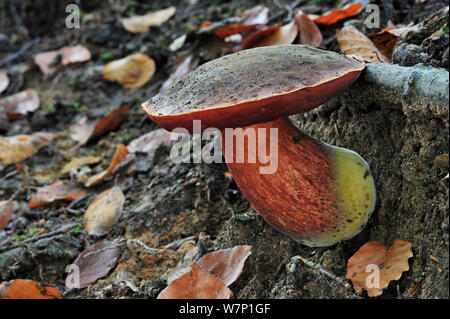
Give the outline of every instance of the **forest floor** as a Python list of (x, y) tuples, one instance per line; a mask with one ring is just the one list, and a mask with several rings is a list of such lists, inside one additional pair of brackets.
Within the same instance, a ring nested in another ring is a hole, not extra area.
[[(400, 107), (360, 99), (357, 89), (349, 90), (311, 113), (292, 117), (295, 123), (307, 133), (325, 142), (355, 150), (370, 164), (377, 188), (377, 203), (375, 211), (365, 229), (353, 239), (325, 248), (307, 247), (274, 230), (256, 213), (229, 175), (225, 164), (175, 164), (169, 159), (170, 143), (161, 143), (150, 162), (148, 157), (136, 156), (130, 164), (119, 167), (103, 182), (89, 189), (90, 193), (97, 194), (116, 185), (120, 187), (125, 197), (122, 213), (116, 225), (102, 237), (89, 236), (83, 228), (82, 217), (93, 197), (89, 195), (67, 209), (69, 202), (60, 201), (30, 210), (28, 203), (36, 188), (50, 184), (58, 179), (76, 180), (83, 173), (89, 176), (107, 169), (119, 144), (128, 145), (132, 140), (158, 128), (146, 115), (140, 105), (156, 94), (174, 70), (179, 58), (192, 51), (193, 43), (173, 52), (169, 47), (174, 40), (199, 27), (203, 21), (217, 22), (258, 5), (268, 6), (270, 24), (287, 21), (294, 2), (306, 13), (319, 14), (337, 7), (338, 1), (233, 0), (225, 1), (188, 0), (134, 1), (81, 1), (82, 18), (80, 29), (65, 28), (65, 0), (43, 5), (44, 1), (25, 1), (13, 10), (9, 0), (0, 5), (0, 61), (30, 44), (15, 60), (0, 66), (11, 80), (1, 98), (29, 88), (36, 90), (40, 99), (40, 108), (32, 113), (14, 118), (0, 117), (0, 136), (49, 132), (57, 134), (56, 138), (21, 163), (0, 168), (0, 200), (7, 200), (18, 191), (11, 220), (5, 229), (0, 231), (0, 282), (19, 278), (31, 279), (65, 292), (66, 269), (84, 249), (98, 242), (127, 239), (116, 266), (105, 276), (86, 288), (67, 291), (68, 298), (154, 298), (167, 284), (167, 275), (194, 251), (199, 256), (211, 251), (242, 245), (252, 245), (252, 251), (238, 280), (230, 286), (235, 298), (368, 298), (366, 293), (358, 293), (314, 269), (300, 263), (294, 273), (285, 270), (292, 257), (300, 255), (345, 279), (347, 260), (367, 241), (380, 241), (390, 246), (395, 238), (412, 242), (414, 257), (409, 260), (410, 267), (398, 281), (392, 281), (379, 298), (449, 298), (448, 182), (442, 180), (448, 172), (448, 119), (437, 114), (404, 113)], [(102, 79), (101, 68), (108, 62), (136, 52), (144, 53), (156, 61), (156, 74), (141, 88), (130, 89)], [(449, 3), (445, 1), (387, 1), (371, 1), (381, 6), (381, 30), (390, 20), (395, 24), (417, 24)], [(80, 146), (70, 138), (69, 128), (85, 116), (98, 118), (121, 106), (130, 107), (129, 115), (120, 126)], [(32, 61), (35, 54), (76, 44), (86, 45), (92, 55), (90, 61), (66, 66), (44, 76)], [(120, 18), (167, 8), (173, 4), (177, 12), (169, 21), (144, 33), (130, 33), (123, 28)], [(448, 68), (448, 29), (439, 59), (399, 59), (393, 63), (410, 66), (420, 62), (435, 68)], [(223, 52), (214, 40), (196, 46), (200, 64), (220, 56)], [(320, 48), (340, 52), (334, 31), (344, 25), (340, 22), (330, 27), (321, 28), (324, 40)], [(60, 172), (73, 158), (95, 158), (83, 172), (79, 166), (74, 172)], [(413, 44), (425, 50), (423, 40)], [(41, 236), (62, 229), (52, 236)]]

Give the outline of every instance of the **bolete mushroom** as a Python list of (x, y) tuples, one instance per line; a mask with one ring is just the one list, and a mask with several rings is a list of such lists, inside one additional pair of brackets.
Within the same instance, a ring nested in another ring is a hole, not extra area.
[[(253, 128), (258, 136), (260, 129), (276, 128), (278, 133), (278, 169), (272, 174), (261, 174), (260, 168), (265, 165), (259, 159), (255, 162), (235, 163), (236, 154), (259, 154), (258, 146), (247, 141), (229, 153), (223, 141), (225, 158), (231, 174), (244, 195), (263, 218), (277, 230), (308, 246), (330, 246), (339, 241), (350, 239), (363, 229), (375, 206), (376, 192), (368, 164), (356, 152), (322, 143), (301, 132), (290, 123), (286, 116), (308, 111), (323, 103), (354, 82), (364, 68), (364, 63), (349, 57), (303, 45), (280, 45), (246, 50), (205, 63), (179, 80), (166, 93), (155, 96), (142, 106), (152, 120), (167, 130), (181, 127), (192, 131), (193, 120), (201, 120), (202, 128)], [(267, 141), (271, 138), (266, 134)]]

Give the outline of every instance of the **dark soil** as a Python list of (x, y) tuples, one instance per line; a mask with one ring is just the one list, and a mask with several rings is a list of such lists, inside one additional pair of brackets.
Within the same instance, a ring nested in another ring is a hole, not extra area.
[[(78, 215), (67, 211), (65, 202), (33, 210), (28, 209), (27, 203), (35, 187), (59, 178), (59, 171), (72, 156), (89, 155), (102, 156), (102, 161), (91, 169), (99, 172), (107, 167), (118, 143), (124, 143), (157, 128), (140, 107), (141, 103), (155, 95), (173, 70), (177, 59), (195, 46), (202, 63), (221, 55), (220, 50), (212, 50), (213, 43), (193, 41), (174, 54), (168, 48), (172, 41), (206, 21), (216, 21), (259, 4), (269, 6), (271, 22), (282, 22), (288, 15), (284, 1), (231, 0), (227, 1), (112, 1), (118, 5), (111, 8), (106, 1), (79, 1), (86, 20), (78, 30), (64, 28), (66, 1), (7, 1), (0, 3), (0, 32), (6, 35), (8, 40), (0, 39), (0, 61), (37, 37), (41, 40), (12, 62), (0, 67), (7, 71), (12, 83), (2, 97), (27, 88), (37, 89), (41, 99), (41, 108), (33, 114), (12, 120), (0, 119), (0, 133), (5, 136), (43, 131), (62, 132), (84, 115), (98, 117), (121, 105), (131, 106), (130, 118), (117, 130), (106, 134), (78, 149), (65, 134), (24, 162), (25, 167), (17, 174), (13, 165), (0, 172), (0, 200), (8, 199), (18, 188), (23, 190), (16, 199), (13, 217), (5, 231), (0, 231), (0, 281), (22, 278), (31, 279), (65, 290), (66, 267), (88, 246), (100, 241), (118, 238), (138, 239), (150, 247), (158, 248), (183, 238), (195, 236), (177, 249), (162, 249), (154, 253), (132, 244), (125, 245), (119, 263), (111, 273), (88, 288), (69, 292), (69, 298), (138, 298), (155, 297), (165, 286), (168, 272), (175, 267), (192, 247), (198, 247), (198, 255), (214, 250), (246, 244), (254, 246), (242, 275), (230, 288), (236, 298), (366, 298), (365, 293), (359, 294), (315, 270), (299, 264), (293, 273), (285, 269), (295, 255), (303, 256), (341, 277), (345, 277), (347, 261), (366, 241), (379, 241), (390, 245), (395, 238), (412, 242), (414, 255), (410, 260), (410, 269), (397, 281), (391, 283), (380, 298), (449, 298), (449, 187), (443, 178), (448, 172), (449, 118), (417, 112), (405, 114), (400, 106), (377, 103), (370, 99), (370, 87), (360, 82), (312, 112), (292, 117), (294, 123), (307, 133), (321, 141), (355, 150), (369, 163), (378, 189), (376, 209), (364, 231), (351, 240), (326, 248), (310, 248), (297, 243), (268, 226), (254, 210), (228, 175), (226, 164), (174, 164), (169, 158), (170, 145), (161, 145), (147, 170), (128, 174), (126, 167), (95, 190), (99, 192), (117, 183), (126, 196), (123, 214), (117, 226), (104, 238), (91, 238), (78, 229), (21, 245), (17, 238), (32, 238), (35, 232), (43, 233), (56, 230), (69, 223), (78, 223), (89, 202), (80, 202)], [(150, 82), (138, 89), (125, 89), (119, 84), (102, 81), (100, 69), (109, 60), (120, 58), (138, 51), (146, 54), (156, 60), (157, 72)], [(43, 76), (36, 67), (24, 72), (32, 63), (32, 54), (77, 43), (87, 46), (93, 55), (89, 63), (71, 65), (49, 76)], [(449, 3), (445, 1), (426, 1), (419, 5), (413, 1), (371, 1), (390, 9), (383, 10), (381, 25), (390, 20), (397, 24), (418, 23)], [(402, 58), (399, 50), (394, 62), (404, 65), (422, 63), (435, 67), (448, 67), (448, 32), (431, 44), (424, 35), (411, 38), (404, 45), (416, 46), (411, 58)], [(164, 8), (170, 5), (177, 6), (177, 14), (169, 22), (142, 34), (132, 34), (123, 29), (118, 18)], [(336, 8), (336, 1), (303, 1), (303, 11), (314, 13), (324, 8)], [(339, 51), (333, 32), (343, 23), (324, 30), (324, 49)], [(125, 273), (137, 289), (119, 279)]]

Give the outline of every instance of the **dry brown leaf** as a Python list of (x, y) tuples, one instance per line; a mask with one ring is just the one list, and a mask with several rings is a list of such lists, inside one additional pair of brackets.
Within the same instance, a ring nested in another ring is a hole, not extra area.
[(22, 91), (4, 98), (0, 99), (0, 108), (3, 108), (8, 115), (8, 117), (12, 118), (16, 117), (20, 115), (25, 115), (29, 112), (34, 112), (38, 107), (39, 109), (40, 101), (39, 97), (37, 93), (34, 89), (29, 89)]
[(167, 281), (169, 285), (173, 280), (175, 280), (179, 278), (190, 271), (195, 260), (198, 255), (198, 248), (195, 241), (191, 240), (183, 244), (176, 252), (183, 254), (183, 258), (180, 261), (175, 268), (173, 268), (168, 272), (167, 277)]
[[(95, 244), (89, 247), (82, 252), (80, 254), (71, 265), (77, 265), (79, 268), (79, 282), (68, 281), (73, 285), (78, 285), (78, 288), (85, 288), (98, 279), (107, 275), (108, 273), (116, 264), (120, 255), (120, 246), (115, 242), (104, 242)], [(69, 280), (71, 279), (76, 280), (76, 278), (72, 278), (70, 272), (68, 275)]]
[(13, 202), (10, 200), (3, 200), (5, 201), (0, 201), (0, 231), (6, 228), (8, 224), (11, 219), (14, 208)]
[(78, 123), (74, 125), (71, 129), (70, 137), (81, 145), (96, 137), (98, 137), (108, 132), (117, 128), (126, 120), (128, 116), (130, 111), (129, 107), (125, 106), (113, 110), (107, 115), (99, 119), (93, 120), (88, 119), (88, 117), (83, 117)]
[(297, 10), (295, 17), (295, 21), (297, 25), (298, 29), (299, 36), (298, 43), (301, 44), (305, 44), (310, 45), (316, 47), (320, 46), (323, 40), (323, 37), (321, 32), (314, 21), (309, 18), (307, 14), (303, 13), (301, 10)]
[(257, 43), (254, 47), (267, 46), (287, 44), (292, 44), (296, 38), (298, 33), (298, 29), (296, 24), (294, 20), (289, 23), (283, 26), (276, 30), (276, 31)]
[(0, 299), (59, 299), (63, 298), (62, 294), (56, 289), (51, 287), (43, 287), (40, 283), (30, 280), (20, 279), (16, 279), (8, 282), (4, 282), (0, 284)]
[(45, 145), (54, 138), (51, 133), (37, 132), (31, 135), (19, 135), (7, 137), (0, 137), (0, 167), (19, 162), (31, 156), (36, 153), (39, 149)]
[[(89, 61), (91, 58), (91, 54), (89, 50), (85, 47), (81, 45), (79, 45), (72, 47), (64, 47), (59, 50), (51, 51), (40, 53), (34, 56), (34, 62), (40, 69), (43, 74), (47, 74), (56, 70), (57, 66), (62, 66), (75, 63)], [(58, 60), (58, 56), (60, 56), (61, 61), (57, 62)], [(54, 66), (55, 60), (58, 65)]]
[(263, 25), (267, 24), (269, 19), (268, 18), (269, 9), (267, 7), (261, 6), (256, 6), (251, 9), (245, 11), (238, 15), (239, 17), (244, 18), (244, 20), (241, 24), (248, 25), (254, 25), (259, 24)]
[(340, 30), (336, 30), (336, 34), (338, 42), (342, 52), (346, 55), (360, 56), (365, 62), (373, 63), (386, 62), (390, 62), (389, 58), (386, 57), (383, 53), (379, 51), (373, 43), (362, 33), (353, 26), (350, 25), (345, 27)]
[(0, 94), (8, 87), (9, 83), (9, 79), (6, 73), (2, 72), (0, 72)]
[(361, 3), (354, 3), (348, 5), (341, 9), (336, 9), (326, 13), (323, 15), (319, 17), (314, 19), (314, 22), (318, 24), (331, 25), (332, 25), (342, 20), (353, 16), (359, 13), (363, 6), (363, 4)]
[[(239, 34), (244, 32), (250, 30), (256, 26), (256, 24), (247, 25), (241, 24), (232, 24), (219, 28), (213, 32), (218, 37), (222, 39), (224, 39), (232, 35)], [(203, 29), (210, 26), (214, 24), (214, 23), (208, 21), (204, 21), (200, 27), (200, 29)]]
[(200, 258), (197, 263), (203, 270), (209, 273), (225, 283), (228, 286), (234, 282), (241, 274), (246, 260), (251, 253), (252, 246), (245, 245), (241, 245), (230, 248), (209, 253)]
[(47, 186), (37, 188), (37, 192), (30, 198), (28, 206), (30, 210), (47, 205), (54, 203), (52, 202), (63, 200), (72, 201), (87, 195), (87, 191), (78, 187), (78, 185), (70, 181), (58, 180)]
[[(368, 296), (373, 297), (381, 295), (384, 288), (388, 286), (391, 281), (400, 279), (403, 272), (409, 270), (408, 258), (413, 257), (412, 246), (410, 242), (395, 239), (393, 245), (388, 249), (382, 242), (369, 242), (363, 245), (349, 260), (347, 266), (347, 273), (346, 278), (352, 280), (354, 289), (359, 292), (364, 289), (368, 291)], [(369, 276), (373, 277), (374, 271), (367, 266), (376, 265), (379, 270), (379, 287), (368, 287), (367, 283), (371, 285), (375, 282)]]
[[(269, 10), (267, 7), (258, 6), (243, 12), (237, 16), (244, 19), (241, 23), (237, 24), (233, 24), (227, 25), (218, 29), (214, 31), (214, 34), (220, 38), (224, 39), (232, 35), (243, 33), (250, 30), (254, 28), (258, 25), (262, 26), (268, 23), (268, 14)], [(214, 24), (214, 23), (208, 21), (204, 21), (199, 29), (202, 29), (208, 27)]]
[(90, 177), (86, 182), (85, 185), (86, 187), (90, 187), (95, 185), (101, 182), (112, 173), (115, 167), (121, 162), (125, 160), (127, 153), (128, 155), (128, 150), (126, 146), (123, 144), (119, 144), (114, 155), (110, 165), (108, 169), (95, 175)]
[(104, 79), (112, 82), (116, 81), (120, 83), (125, 87), (130, 88), (137, 88), (142, 86), (150, 80), (156, 71), (156, 66), (155, 61), (144, 54), (140, 53), (136, 53), (121, 59), (112, 61), (106, 64), (102, 72)]
[(244, 37), (241, 46), (241, 50), (243, 50), (259, 46), (259, 43), (264, 40), (271, 35), (281, 28), (282, 25), (283, 24), (279, 23), (275, 25), (270, 27), (269, 27), (262, 25), (258, 25), (253, 32), (252, 30), (251, 33), (245, 36)]
[(232, 293), (224, 283), (218, 279), (203, 270), (195, 263), (193, 263), (191, 270), (179, 278), (175, 280), (158, 295), (157, 299), (229, 299), (232, 297)]
[(138, 152), (143, 153), (147, 153), (149, 157), (153, 157), (156, 151), (161, 144), (165, 143), (170, 142), (171, 133), (161, 128), (150, 132), (138, 138), (131, 141), (127, 147), (130, 153), (134, 153)]
[(417, 26), (412, 26), (410, 27), (404, 27), (395, 29), (391, 28), (387, 28), (377, 33), (373, 33), (368, 35), (369, 39), (373, 42), (375, 46), (385, 54), (392, 55), (395, 46), (399, 38), (401, 38), (411, 31), (417, 28)]
[(144, 15), (140, 16), (133, 16), (129, 18), (125, 18), (121, 20), (122, 24), (127, 31), (134, 33), (147, 32), (150, 27), (155, 27), (160, 25), (168, 21), (175, 13), (177, 9), (173, 6), (157, 11), (148, 13)]
[(106, 234), (112, 226), (116, 224), (122, 213), (123, 205), (125, 201), (125, 197), (119, 187), (116, 186), (104, 191), (95, 197), (95, 198), (89, 206), (86, 211), (83, 218), (83, 226), (90, 236), (100, 236)]
[(97, 156), (86, 156), (82, 157), (76, 157), (71, 159), (70, 162), (65, 165), (64, 166), (60, 171), (61, 174), (65, 174), (68, 173), (73, 169), (77, 170), (78, 169), (86, 165), (94, 164), (100, 162), (101, 158)]

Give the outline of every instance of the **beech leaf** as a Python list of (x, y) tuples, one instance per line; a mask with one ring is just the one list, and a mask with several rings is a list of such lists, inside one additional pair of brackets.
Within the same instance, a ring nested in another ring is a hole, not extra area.
[(140, 53), (134, 53), (124, 58), (107, 63), (103, 69), (102, 73), (104, 79), (108, 81), (121, 83), (124, 87), (131, 88), (139, 88), (149, 81), (153, 76), (156, 70), (156, 66), (155, 61), (144, 54)]
[(37, 132), (31, 135), (18, 135), (7, 137), (0, 137), (0, 167), (3, 165), (7, 165), (19, 162), (31, 156), (37, 152), (40, 148), (44, 146), (53, 139), (53, 135), (51, 133)]
[(388, 58), (380, 51), (377, 48), (369, 38), (368, 38), (353, 26), (350, 25), (345, 27), (340, 30), (336, 30), (336, 34), (338, 42), (342, 52), (346, 55), (353, 56), (359, 56), (366, 62), (373, 63), (386, 62), (390, 62), (389, 58)]
[(27, 89), (27, 90), (19, 92), (4, 98), (0, 99), (0, 108), (3, 108), (10, 118), (16, 117), (20, 115), (25, 115), (30, 112), (32, 112), (39, 108), (40, 102), (39, 96), (35, 90), (31, 89)]
[(171, 282), (171, 284), (158, 294), (157, 299), (228, 299), (232, 297), (232, 293), (225, 283), (201, 269), (199, 265), (193, 263), (191, 270), (179, 278)]
[(38, 188), (36, 193), (30, 198), (28, 206), (30, 210), (50, 204), (56, 201), (63, 200), (72, 201), (87, 195), (87, 191), (78, 187), (74, 182), (68, 181), (57, 180), (50, 185)]
[(43, 52), (35, 55), (34, 57), (34, 61), (38, 66), (43, 74), (51, 73), (56, 70), (56, 66), (53, 66), (54, 62), (57, 61), (59, 55), (61, 58), (61, 62), (60, 60), (59, 66), (64, 66), (70, 64), (81, 62), (89, 61), (91, 58), (91, 54), (89, 50), (85, 47), (81, 45), (78, 45), (73, 47), (64, 47), (59, 50)]
[(125, 160), (127, 153), (128, 155), (128, 150), (126, 146), (123, 144), (119, 144), (114, 155), (110, 165), (108, 169), (92, 176), (86, 181), (85, 185), (86, 187), (90, 187), (95, 185), (101, 182), (112, 173), (115, 167), (120, 163)]
[(296, 24), (294, 20), (289, 23), (279, 28), (274, 32), (257, 43), (255, 47), (276, 45), (287, 44), (292, 44), (296, 38), (298, 33), (298, 29)]
[[(95, 244), (82, 251), (72, 264), (79, 266), (79, 286), (76, 288), (85, 288), (100, 278), (106, 276), (111, 269), (116, 265), (120, 254), (120, 246), (114, 241), (112, 242), (107, 242)], [(67, 276), (70, 277), (71, 273)]]
[(102, 135), (106, 133), (119, 127), (128, 117), (130, 111), (130, 107), (125, 106), (113, 110), (107, 115), (98, 119), (92, 120), (88, 119), (88, 117), (83, 117), (79, 122), (72, 126), (70, 135), (71, 139), (78, 142), (81, 146), (90, 140), (94, 138)]
[(301, 44), (305, 44), (310, 45), (316, 47), (320, 46), (323, 40), (323, 37), (321, 32), (314, 21), (309, 18), (307, 14), (304, 13), (300, 10), (298, 10), (295, 15), (295, 21), (297, 25), (298, 29), (299, 36), (298, 43)]
[(417, 29), (417, 26), (413, 26), (409, 27), (406, 27), (394, 29), (392, 28), (387, 28), (377, 33), (373, 33), (368, 35), (369, 38), (379, 50), (386, 54), (392, 55), (395, 46), (399, 38), (401, 38), (411, 31)]
[(201, 268), (222, 281), (228, 286), (234, 282), (241, 275), (246, 259), (251, 253), (252, 246), (246, 245), (242, 245), (231, 248), (217, 251), (209, 253), (200, 258), (197, 263)]
[[(374, 297), (382, 294), (383, 289), (387, 287), (391, 281), (400, 279), (403, 272), (409, 270), (408, 259), (413, 256), (411, 243), (401, 240), (394, 240), (393, 246), (387, 248), (382, 242), (369, 242), (363, 245), (348, 261), (346, 278), (352, 280), (354, 289), (359, 292), (365, 289), (370, 297)], [(379, 277), (377, 279), (376, 272), (378, 270)]]
[(0, 231), (6, 228), (8, 224), (11, 219), (14, 208), (13, 202), (10, 200), (3, 200), (5, 201), (0, 201)]
[(88, 234), (94, 236), (100, 236), (105, 234), (109, 231), (111, 227), (115, 225), (120, 218), (125, 200), (125, 197), (119, 187), (116, 186), (104, 191), (95, 197), (95, 198), (89, 206), (86, 211), (83, 218), (83, 225)]
[(63, 298), (62, 294), (56, 289), (51, 287), (44, 287), (39, 283), (31, 280), (21, 279), (16, 279), (8, 282), (4, 282), (0, 284), (0, 299), (59, 299)]
[(171, 6), (171, 7), (153, 12), (150, 12), (144, 15), (140, 16), (134, 16), (127, 18), (121, 20), (122, 24), (127, 31), (134, 33), (147, 32), (149, 27), (153, 27), (161, 25), (167, 21), (175, 14), (176, 10), (175, 6)]
[(363, 6), (363, 4), (361, 3), (354, 3), (348, 5), (341, 9), (336, 9), (326, 13), (323, 15), (314, 19), (314, 21), (318, 24), (328, 25), (332, 25), (342, 20), (353, 16), (359, 13)]

